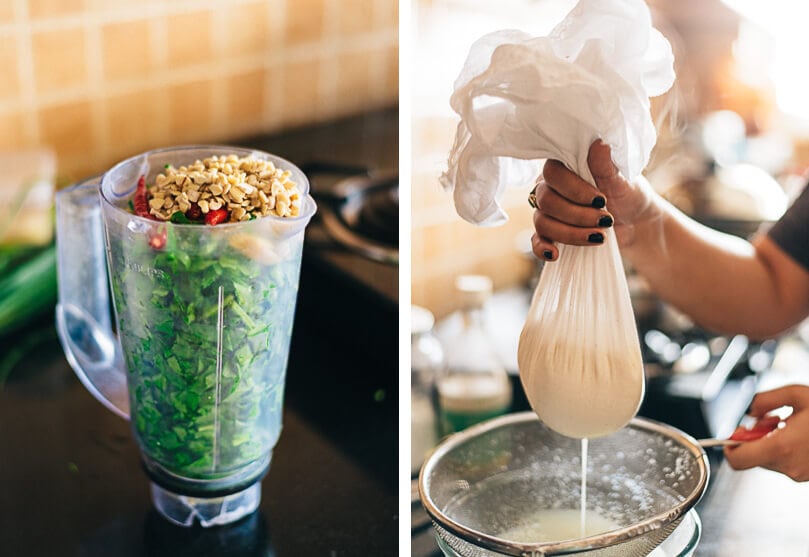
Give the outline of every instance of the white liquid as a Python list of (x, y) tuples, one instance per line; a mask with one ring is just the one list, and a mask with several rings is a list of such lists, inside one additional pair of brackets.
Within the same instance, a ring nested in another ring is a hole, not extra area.
[(586, 528), (587, 488), (587, 471), (588, 449), (588, 439), (584, 437), (581, 441), (581, 477), (580, 500), (580, 537), (585, 537)]
[(521, 338), (518, 356), (521, 381), (527, 397), (533, 409), (542, 421), (552, 429), (564, 435), (575, 438), (598, 437), (612, 433), (622, 428), (637, 412), (643, 397), (644, 387), (643, 367), (639, 349), (610, 353), (597, 353), (584, 346), (563, 345), (549, 346), (539, 338), (533, 338), (533, 328), (526, 327)]
[[(498, 537), (515, 542), (528, 543), (557, 542), (582, 538), (607, 532), (621, 528), (619, 524), (595, 512), (587, 510), (587, 491), (586, 487), (587, 477), (588, 447), (588, 438), (581, 438), (581, 472), (580, 509), (566, 509), (542, 510), (524, 519), (523, 524), (499, 533)], [(648, 557), (668, 557), (668, 553), (663, 548), (659, 547), (650, 553)]]
[(581, 514), (580, 509), (550, 509), (539, 511), (533, 515), (527, 516), (522, 524), (499, 533), (498, 537), (516, 542), (527, 543), (554, 542), (576, 539), (583, 537), (599, 534), (620, 528), (620, 525), (593, 511), (586, 511), (586, 528), (583, 535), (581, 529)]

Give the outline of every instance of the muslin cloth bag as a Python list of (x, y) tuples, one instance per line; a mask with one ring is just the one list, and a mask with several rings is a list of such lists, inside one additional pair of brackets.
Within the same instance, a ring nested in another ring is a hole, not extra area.
[[(479, 225), (499, 225), (508, 218), (497, 201), (506, 186), (530, 187), (541, 169), (541, 159), (556, 158), (588, 182), (595, 183), (587, 165), (588, 148), (598, 137), (611, 146), (613, 162), (629, 181), (638, 176), (647, 163), (656, 139), (648, 98), (666, 92), (674, 81), (673, 56), (669, 42), (652, 26), (650, 12), (643, 0), (581, 0), (548, 37), (533, 37), (516, 30), (500, 31), (484, 36), (473, 45), (456, 84), (450, 103), (461, 118), (442, 185), (453, 192), (456, 210), (464, 219)], [(603, 246), (591, 247), (559, 245), (559, 262), (544, 265), (520, 339), (518, 355), (520, 378), (533, 409), (548, 426), (565, 435), (579, 438), (603, 436), (621, 428), (635, 415), (643, 397), (644, 377), (638, 337), (626, 280), (613, 229), (607, 229)]]

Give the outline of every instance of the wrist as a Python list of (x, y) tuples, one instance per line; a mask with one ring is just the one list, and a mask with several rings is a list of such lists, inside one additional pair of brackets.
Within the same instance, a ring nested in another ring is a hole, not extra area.
[(616, 215), (616, 236), (620, 247), (626, 252), (637, 247), (646, 240), (660, 241), (661, 225), (663, 219), (667, 212), (665, 208), (665, 202), (654, 190), (651, 185), (645, 177), (639, 176), (624, 193), (618, 201), (621, 207), (620, 215)]

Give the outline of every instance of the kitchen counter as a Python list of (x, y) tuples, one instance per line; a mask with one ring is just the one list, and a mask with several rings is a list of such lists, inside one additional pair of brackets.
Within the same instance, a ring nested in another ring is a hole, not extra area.
[[(724, 462), (713, 468), (709, 491), (697, 507), (703, 522), (702, 540), (694, 557), (756, 557), (760, 556), (805, 557), (809, 554), (809, 529), (806, 524), (809, 513), (809, 482), (797, 483), (782, 474), (762, 469), (734, 471)], [(790, 383), (809, 384), (809, 351), (804, 343), (795, 338), (787, 338), (781, 343), (771, 370), (763, 376), (759, 389), (766, 390)]]
[[(0, 529), (0, 555), (5, 557), (214, 556), (303, 557), (393, 556), (398, 554), (398, 317), (396, 305), (346, 277), (306, 245), (286, 383), (283, 429), (262, 487), (262, 500), (258, 512), (232, 525), (208, 529), (174, 527), (152, 509), (147, 479), (127, 422), (110, 413), (85, 390), (67, 364), (47, 316), (38, 324), (47, 337), (25, 360), (15, 366), (0, 393)], [(287, 143), (282, 136), (254, 138), (237, 143), (259, 147), (280, 146), (274, 151), (297, 162), (305, 155), (305, 138), (340, 133), (344, 143), (383, 145), (386, 153), (396, 153), (395, 109), (337, 122), (329, 132), (327, 126), (294, 132)], [(374, 165), (376, 154), (366, 149), (354, 154), (362, 163)], [(4, 353), (21, 341), (20, 335), (0, 339)], [(313, 151), (319, 143), (315, 140), (306, 158), (331, 156), (329, 149)], [(380, 141), (380, 134), (394, 137), (393, 143)]]
[(159, 555), (232, 556), (369, 555), (396, 555), (397, 521), (396, 474), (398, 459), (395, 363), (374, 357), (374, 370), (352, 365), (349, 354), (319, 340), (320, 350), (312, 350), (312, 338), (323, 338), (300, 318), (296, 323), (288, 373), (283, 431), (262, 487), (262, 502), (258, 514), (229, 527), (189, 530), (169, 525), (151, 509), (148, 481), (141, 468), (138, 451), (129, 430), (129, 424), (104, 408), (86, 391), (65, 362), (55, 338), (40, 347), (37, 356), (15, 370), (0, 394), (0, 527), (4, 556), (148, 556)]

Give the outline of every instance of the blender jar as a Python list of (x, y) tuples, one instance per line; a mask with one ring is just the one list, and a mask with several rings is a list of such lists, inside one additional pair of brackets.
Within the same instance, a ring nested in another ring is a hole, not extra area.
[[(152, 484), (153, 499), (159, 511), (173, 522), (190, 525), (196, 518), (203, 526), (231, 522), (256, 509), (260, 498), (260, 479), (268, 470), (272, 449), (280, 436), (284, 384), (298, 285), (304, 230), (315, 210), (305, 176), (288, 162), (264, 153), (230, 147), (196, 146), (152, 151), (121, 162), (103, 176), (100, 185), (82, 184), (57, 200), (60, 286), (60, 334), (69, 360), (83, 381), (106, 405), (129, 418)], [(303, 200), (300, 217), (262, 217), (249, 221), (212, 226), (154, 221), (127, 211), (140, 175), (149, 183), (169, 164), (179, 167), (217, 154), (260, 157), (292, 172)], [(117, 339), (103, 324), (104, 304), (94, 303), (95, 309), (84, 308), (69, 286), (85, 282), (108, 270), (117, 327)], [(77, 204), (87, 212), (99, 205), (104, 235), (82, 243), (95, 247), (84, 262), (62, 257), (80, 240), (73, 232), (82, 227), (97, 237), (102, 228), (87, 225), (88, 214), (78, 215)], [(127, 408), (120, 393), (109, 393), (96, 378), (125, 374)], [(86, 350), (79, 341), (91, 337), (100, 346), (114, 346), (114, 356), (102, 350)], [(107, 265), (98, 262), (100, 245), (105, 248)]]

